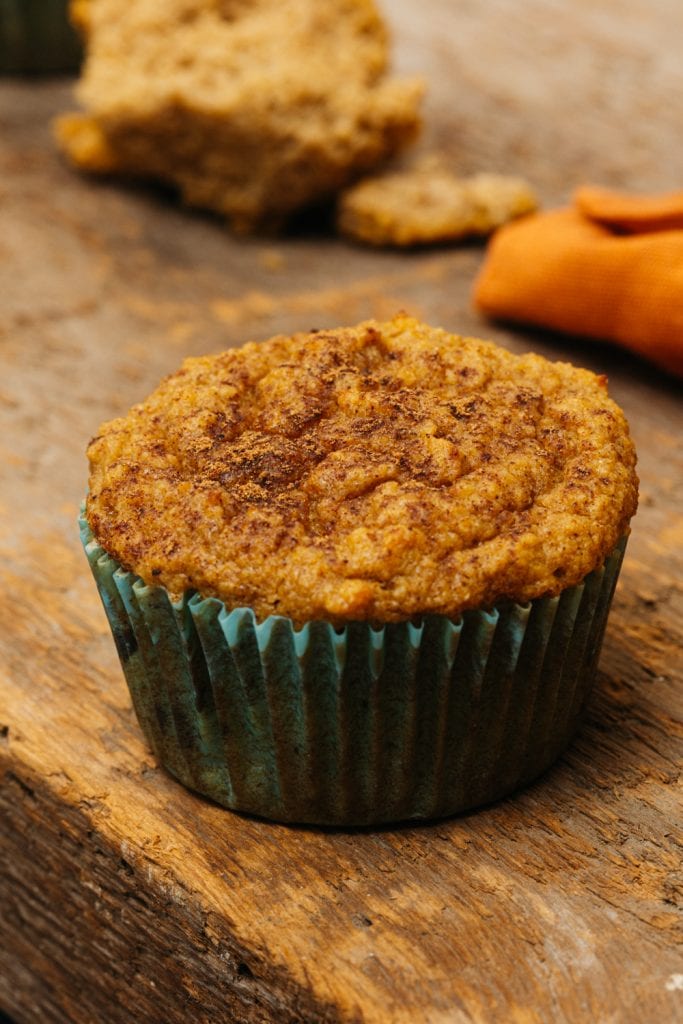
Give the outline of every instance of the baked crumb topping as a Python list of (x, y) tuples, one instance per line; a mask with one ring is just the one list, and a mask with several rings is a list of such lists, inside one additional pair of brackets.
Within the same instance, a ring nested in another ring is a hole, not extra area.
[(300, 623), (313, 619), (393, 621), (433, 612), (456, 617), (464, 610), (509, 599), (522, 602), (572, 586), (600, 565), (626, 530), (637, 505), (635, 454), (623, 413), (607, 395), (605, 379), (565, 363), (552, 363), (534, 354), (516, 356), (486, 341), (456, 336), (401, 315), (386, 323), (370, 321), (356, 327), (283, 336), (211, 356), (190, 359), (126, 416), (104, 424), (88, 448), (91, 470), (87, 514), (94, 535), (112, 556), (147, 582), (164, 585), (174, 597), (189, 589), (221, 598), (229, 607), (251, 606), (259, 618), (281, 613)]

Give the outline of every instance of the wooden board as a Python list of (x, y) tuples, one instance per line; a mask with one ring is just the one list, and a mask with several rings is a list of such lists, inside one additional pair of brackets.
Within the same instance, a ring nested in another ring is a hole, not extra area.
[[(683, 416), (680, 385), (635, 359), (606, 346), (487, 325), (470, 309), (469, 293), (483, 250), (475, 245), (408, 255), (365, 251), (318, 232), (282, 239), (233, 239), (216, 219), (184, 212), (158, 191), (83, 180), (64, 167), (50, 142), (49, 119), (69, 105), (70, 83), (0, 81), (0, 1006), (19, 1023), (396, 1021), (501, 1024), (668, 1022), (683, 1017), (681, 748), (683, 661)], [(597, 688), (582, 731), (566, 756), (540, 781), (512, 799), (466, 816), (424, 826), (350, 832), (288, 828), (234, 815), (186, 792), (155, 765), (136, 725), (102, 611), (77, 540), (75, 520), (85, 483), (84, 446), (99, 424), (141, 398), (186, 355), (213, 352), (250, 338), (392, 314), (401, 307), (448, 328), (488, 336), (518, 352), (529, 348), (609, 373), (611, 391), (629, 415), (640, 456), (642, 499), (607, 635)], [(585, 179), (637, 189), (681, 188), (683, 91), (680, 0), (565, 0), (552, 4), (538, 0), (401, 0), (384, 6), (394, 26), (399, 66), (429, 79), (424, 147), (440, 146), (464, 172), (487, 169), (526, 174), (548, 204), (562, 201)]]

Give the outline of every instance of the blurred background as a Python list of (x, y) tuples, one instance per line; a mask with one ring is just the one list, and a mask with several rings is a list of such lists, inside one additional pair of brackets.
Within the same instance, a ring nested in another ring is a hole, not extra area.
[[(479, 240), (414, 250), (372, 249), (339, 237), (321, 213), (300, 221), (282, 234), (237, 236), (214, 214), (184, 209), (168, 187), (78, 174), (56, 149), (52, 119), (74, 107), (75, 73), (0, 75), (0, 624), (0, 709), (23, 742), (0, 742), (1, 763), (21, 778), (23, 760), (49, 775), (41, 737), (65, 738), (59, 770), (67, 777), (85, 749), (66, 742), (87, 708), (110, 718), (110, 748), (87, 753), (102, 784), (88, 812), (105, 845), (119, 779), (114, 761), (136, 747), (137, 732), (74, 526), (86, 484), (85, 446), (100, 424), (141, 400), (184, 358), (283, 333), (388, 317), (400, 309), (453, 331), (490, 338), (514, 351), (536, 350), (551, 358), (569, 360), (609, 376), (610, 391), (629, 417), (640, 458), (641, 501), (604, 649), (601, 682), (580, 739), (538, 799), (532, 795), (519, 813), (518, 830), (533, 845), (535, 879), (518, 866), (509, 876), (523, 906), (537, 881), (550, 901), (562, 899), (582, 923), (576, 941), (570, 925), (547, 956), (538, 990), (524, 954), (527, 931), (504, 910), (499, 917), (492, 962), (513, 965), (484, 983), (475, 969), (467, 1006), (490, 1024), (508, 1024), (506, 998), (515, 990), (520, 1020), (631, 1023), (676, 1020), (681, 992), (664, 985), (681, 964), (673, 943), (681, 850), (672, 824), (681, 807), (674, 797), (683, 641), (683, 420), (680, 380), (614, 344), (486, 320), (472, 305), (472, 288), (487, 246)], [(412, 154), (438, 153), (458, 175), (483, 171), (522, 176), (535, 188), (543, 209), (567, 204), (575, 187), (588, 182), (635, 192), (664, 192), (683, 189), (683, 4), (675, 0), (379, 0), (392, 36), (395, 72), (424, 78), (423, 129)], [(93, 1023), (75, 980), (83, 963), (59, 952), (61, 915), (39, 934), (50, 950), (41, 961), (30, 915), (8, 873), (34, 870), (30, 835), (12, 838), (0, 819), (0, 1005), (24, 1024)], [(462, 862), (470, 850), (494, 851), (508, 842), (510, 819), (496, 814), (462, 823)], [(410, 873), (442, 871), (440, 857), (415, 833), (400, 842), (416, 845)], [(433, 987), (435, 1002), (448, 1007), (461, 972), (452, 965)], [(272, 841), (264, 830), (258, 844), (276, 872), (292, 836)], [(390, 838), (365, 836), (357, 849), (379, 863)], [(0, 25), (29, 7), (29, 0), (0, 0)], [(362, 855), (331, 836), (324, 841), (332, 859)], [(367, 929), (352, 940), (373, 957), (379, 929)], [(284, 933), (273, 928), (262, 940), (265, 958)], [(163, 871), (185, 870), (172, 850)], [(570, 1016), (576, 991), (585, 996), (578, 1016)], [(527, 983), (540, 1003), (526, 1013)], [(570, 970), (563, 961), (567, 943), (576, 955)], [(305, 939), (293, 932), (285, 937), (294, 950)], [(64, 801), (85, 799), (65, 786)], [(571, 871), (563, 858), (570, 844)]]

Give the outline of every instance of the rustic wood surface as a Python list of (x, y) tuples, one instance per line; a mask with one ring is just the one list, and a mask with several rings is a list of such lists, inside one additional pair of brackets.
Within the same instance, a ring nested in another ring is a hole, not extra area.
[[(469, 292), (483, 250), (477, 245), (407, 254), (363, 251), (318, 230), (283, 239), (233, 239), (216, 219), (182, 211), (159, 191), (80, 179), (63, 165), (50, 142), (49, 119), (69, 105), (71, 82), (4, 81), (0, 90), (0, 1006), (20, 1024), (151, 1022), (476, 1022), (480, 1024), (645, 1024), (683, 1020), (681, 744), (683, 663), (683, 415), (680, 384), (608, 346), (485, 325), (470, 308)], [(642, 497), (585, 725), (567, 755), (543, 779), (512, 799), (470, 815), (424, 826), (336, 832), (282, 827), (232, 814), (186, 792), (156, 766), (138, 731), (101, 608), (78, 542), (75, 521), (85, 482), (84, 445), (100, 423), (140, 399), (187, 354), (213, 352), (250, 338), (390, 314), (401, 307), (454, 330), (489, 336), (516, 351), (534, 349), (608, 372), (612, 394), (625, 407), (639, 449)], [(679, 0), (386, 0), (400, 67), (429, 79), (424, 147), (439, 146), (465, 172), (488, 169), (526, 174), (547, 204), (562, 202), (582, 180), (640, 189), (680, 189), (683, 160), (683, 12)]]

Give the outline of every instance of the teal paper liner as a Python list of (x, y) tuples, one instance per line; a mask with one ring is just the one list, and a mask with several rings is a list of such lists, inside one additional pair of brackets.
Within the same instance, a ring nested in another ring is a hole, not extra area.
[(425, 616), (421, 624), (391, 623), (380, 629), (354, 621), (341, 630), (316, 620), (296, 630), (288, 619), (275, 615), (258, 624), (250, 608), (227, 609), (221, 601), (192, 594), (172, 603), (164, 588), (147, 586), (136, 574), (122, 570), (93, 538), (83, 514), (80, 520), (81, 537), (110, 624), (141, 728), (159, 761), (186, 786), (230, 808), (279, 821), (344, 826), (436, 818), (494, 801), (536, 778), (558, 757), (573, 735), (593, 680), (606, 622), (626, 543), (624, 538), (602, 567), (558, 596), (466, 613), (456, 622), (440, 616)]
[(68, 0), (0, 0), (0, 73), (57, 73), (77, 70), (81, 60), (81, 45), (76, 32), (68, 18)]

